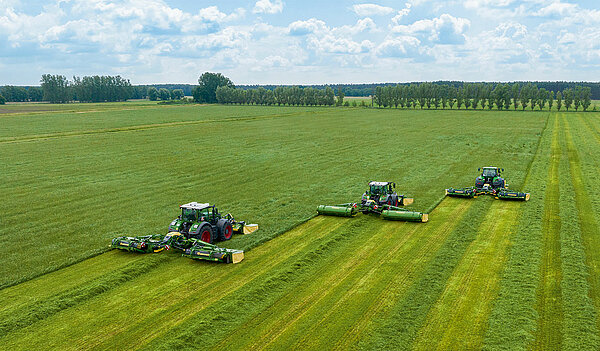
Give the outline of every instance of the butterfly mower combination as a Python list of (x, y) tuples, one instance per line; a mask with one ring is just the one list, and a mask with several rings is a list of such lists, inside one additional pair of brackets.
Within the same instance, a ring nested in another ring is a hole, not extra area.
[(154, 253), (173, 248), (182, 251), (182, 256), (194, 259), (214, 261), (228, 263), (238, 263), (244, 258), (244, 251), (217, 247), (213, 242), (230, 240), (233, 233), (250, 234), (258, 229), (258, 224), (247, 224), (243, 221), (236, 221), (231, 214), (221, 215), (214, 204), (192, 202), (180, 206), (183, 213), (171, 222), (166, 235), (162, 234), (132, 237), (125, 236), (114, 238), (110, 246), (113, 248), (142, 253)]
[(446, 189), (445, 194), (452, 197), (477, 198), (477, 196), (484, 195), (493, 195), (496, 199), (509, 200), (513, 200), (528, 201), (530, 197), (529, 193), (513, 191), (509, 190), (505, 180), (501, 177), (501, 173), (505, 170), (497, 167), (484, 167), (477, 170), (482, 174), (475, 179), (475, 187), (470, 187), (457, 189), (453, 188)]
[(391, 220), (407, 221), (418, 222), (428, 222), (428, 214), (409, 210), (399, 207), (412, 204), (414, 199), (405, 197), (404, 195), (398, 195), (394, 190), (396, 184), (393, 182), (377, 182), (373, 181), (368, 184), (369, 188), (362, 196), (360, 203), (348, 203), (334, 206), (326, 205), (320, 205), (317, 209), (318, 214), (345, 217), (351, 217), (355, 216), (359, 213), (367, 214), (372, 213), (380, 215), (382, 219)]

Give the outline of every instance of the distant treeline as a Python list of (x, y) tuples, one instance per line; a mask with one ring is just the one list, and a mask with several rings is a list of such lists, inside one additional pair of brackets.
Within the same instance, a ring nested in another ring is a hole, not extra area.
[(218, 103), (227, 104), (245, 104), (268, 105), (317, 106), (331, 106), (336, 103), (334, 90), (329, 86), (322, 90), (309, 87), (305, 88), (301, 88), (297, 86), (289, 87), (277, 87), (273, 90), (269, 90), (263, 87), (245, 90), (246, 89), (225, 86), (221, 86), (216, 89), (216, 99)]
[[(376, 87), (394, 86), (398, 85), (403, 86), (417, 85), (426, 82), (412, 82), (408, 83), (377, 83), (355, 84), (337, 84), (315, 85), (298, 85), (298, 87), (303, 88), (309, 87), (322, 90), (329, 86), (334, 87), (336, 92), (340, 87), (345, 96), (356, 97), (365, 97), (374, 95)], [(560, 81), (550, 82), (528, 81), (522, 81), (520, 82), (512, 82), (508, 84), (517, 83), (521, 85), (526, 85), (529, 83), (536, 86), (540, 89), (545, 89), (548, 91), (563, 91), (569, 88), (574, 89), (577, 87), (589, 87), (592, 100), (600, 100), (600, 83), (586, 82), (570, 82)], [(505, 84), (498, 82), (473, 82), (451, 81), (438, 81), (429, 83), (435, 85), (446, 85), (456, 88), (460, 88), (466, 85), (479, 83), (490, 84), (494, 87), (500, 84)], [(293, 85), (236, 85), (236, 87), (247, 90), (262, 87), (268, 90), (273, 90), (278, 87), (290, 87)]]
[[(65, 76), (55, 75), (45, 75), (41, 78), (43, 86), (45, 76), (47, 90), (45, 94), (43, 87), (33, 86), (5, 86), (0, 88), (0, 103), (4, 100), (9, 102), (42, 101), (61, 102), (78, 101), (87, 102), (120, 101), (128, 99), (146, 99), (155, 97), (148, 95), (150, 88), (155, 88), (157, 93), (163, 91), (162, 95), (166, 97), (163, 89), (169, 91), (170, 99), (178, 98), (182, 90), (184, 96), (192, 96), (197, 85), (187, 84), (167, 84), (131, 85), (129, 81), (118, 76), (92, 76), (80, 78), (74, 77), (70, 82)], [(356, 97), (375, 96), (377, 88), (417, 86), (423, 84), (456, 89), (465, 89), (470, 86), (482, 84), (491, 87), (492, 91), (506, 83), (472, 83), (456, 81), (438, 81), (427, 83), (378, 83), (356, 84), (314, 85), (237, 85), (236, 88), (255, 93), (261, 88), (260, 94), (264, 95), (266, 99), (271, 99), (267, 95), (275, 92), (277, 88), (288, 89), (298, 89), (303, 90), (309, 88), (319, 91), (313, 93), (312, 90), (307, 90), (313, 94), (322, 95), (327, 88), (333, 88), (338, 92), (336, 96), (342, 93), (346, 96)], [(589, 88), (590, 99), (600, 100), (600, 83), (555, 81), (557, 82), (517, 82), (521, 86), (533, 85), (540, 91), (544, 89), (549, 92), (563, 92), (570, 88), (574, 93), (579, 88)], [(272, 93), (266, 93), (262, 90), (270, 91)], [(516, 83), (507, 83), (511, 86)], [(160, 93), (156, 99), (160, 99)]]
[(544, 88), (538, 88), (535, 84), (529, 83), (525, 84), (515, 83), (511, 84), (467, 83), (458, 88), (451, 85), (427, 83), (402, 85), (379, 87), (375, 89), (374, 101), (379, 107), (424, 108), (463, 108), (467, 109), (488, 108), (507, 109), (512, 108), (525, 110), (525, 108), (542, 110), (547, 107), (551, 110), (555, 102), (558, 110), (564, 107), (567, 111), (573, 107), (576, 111), (582, 108), (585, 112), (591, 104), (591, 88), (586, 86), (577, 86), (566, 88), (562, 91), (549, 91)]
[(129, 81), (118, 76), (97, 76), (73, 77), (73, 81), (69, 81), (65, 76), (57, 75), (44, 74), (41, 79), (41, 88), (43, 92), (43, 100), (53, 103), (66, 103), (71, 101), (90, 102), (104, 102), (125, 101), (131, 97), (132, 87)]

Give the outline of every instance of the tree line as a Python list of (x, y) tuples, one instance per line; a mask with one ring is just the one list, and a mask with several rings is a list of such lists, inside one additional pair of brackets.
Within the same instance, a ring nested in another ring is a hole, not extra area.
[(74, 77), (71, 82), (64, 75), (59, 75), (43, 74), (41, 80), (41, 88), (43, 95), (43, 101), (48, 101), (52, 103), (66, 103), (71, 101), (90, 102), (107, 102), (124, 101), (130, 98), (132, 91), (132, 86), (130, 81), (119, 76), (96, 76)]
[[(226, 86), (221, 86), (216, 89), (216, 99), (218, 103), (225, 104), (275, 105), (304, 106), (332, 106), (336, 104), (334, 91), (330, 86), (323, 90), (309, 87), (307, 88), (301, 88), (297, 86), (289, 87), (278, 87), (273, 90), (268, 90), (263, 87), (247, 90)], [(343, 101), (343, 97), (340, 99), (338, 94), (338, 105)]]
[(184, 96), (184, 91), (181, 89), (176, 89), (170, 90), (163, 88), (158, 89), (154, 87), (149, 87), (147, 90), (147, 96), (150, 101), (156, 101), (160, 99), (164, 101), (169, 100), (181, 100)]
[(5, 102), (37, 102), (42, 101), (43, 95), (42, 89), (39, 87), (26, 87), (12, 86), (8, 85), (0, 88), (0, 103)]
[(458, 88), (451, 85), (428, 83), (407, 85), (383, 86), (376, 87), (373, 97), (373, 103), (380, 107), (435, 109), (441, 108), (474, 109), (491, 109), (495, 108), (499, 110), (520, 109), (542, 110), (547, 107), (550, 111), (555, 103), (558, 110), (564, 107), (567, 111), (571, 109), (587, 111), (591, 103), (591, 87), (576, 86), (556, 92), (541, 88), (532, 83), (522, 84), (518, 83), (508, 84), (476, 83), (467, 83)]

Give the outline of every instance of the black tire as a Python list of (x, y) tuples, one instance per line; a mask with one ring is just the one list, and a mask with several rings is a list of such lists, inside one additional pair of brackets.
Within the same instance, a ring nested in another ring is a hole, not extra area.
[(215, 237), (213, 229), (211, 225), (210, 224), (206, 224), (201, 227), (201, 228), (196, 237), (196, 238), (200, 240), (208, 243), (211, 244), (214, 242)]
[(233, 234), (233, 229), (232, 225), (230, 221), (226, 219), (221, 219), (217, 222), (217, 226), (219, 233), (219, 240), (222, 241), (226, 241), (231, 239)]
[(399, 205), (398, 200), (398, 195), (394, 194), (392, 194), (389, 199), (388, 202), (388, 204), (392, 206), (396, 206), (397, 207)]

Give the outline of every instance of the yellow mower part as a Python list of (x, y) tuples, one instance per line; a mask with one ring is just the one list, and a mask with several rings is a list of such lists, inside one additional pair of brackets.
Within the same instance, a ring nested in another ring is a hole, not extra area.
[(413, 203), (414, 201), (414, 199), (412, 198), (403, 198), (402, 203), (402, 205), (409, 205)]
[(243, 252), (239, 252), (237, 253), (233, 253), (232, 256), (232, 260), (231, 262), (235, 264), (241, 262), (244, 258), (244, 254)]
[(422, 220), (420, 221), (424, 222), (428, 222), (428, 214), (423, 214), (422, 216)]
[(258, 224), (245, 224), (243, 228), (243, 234), (250, 234), (255, 231), (258, 230)]

